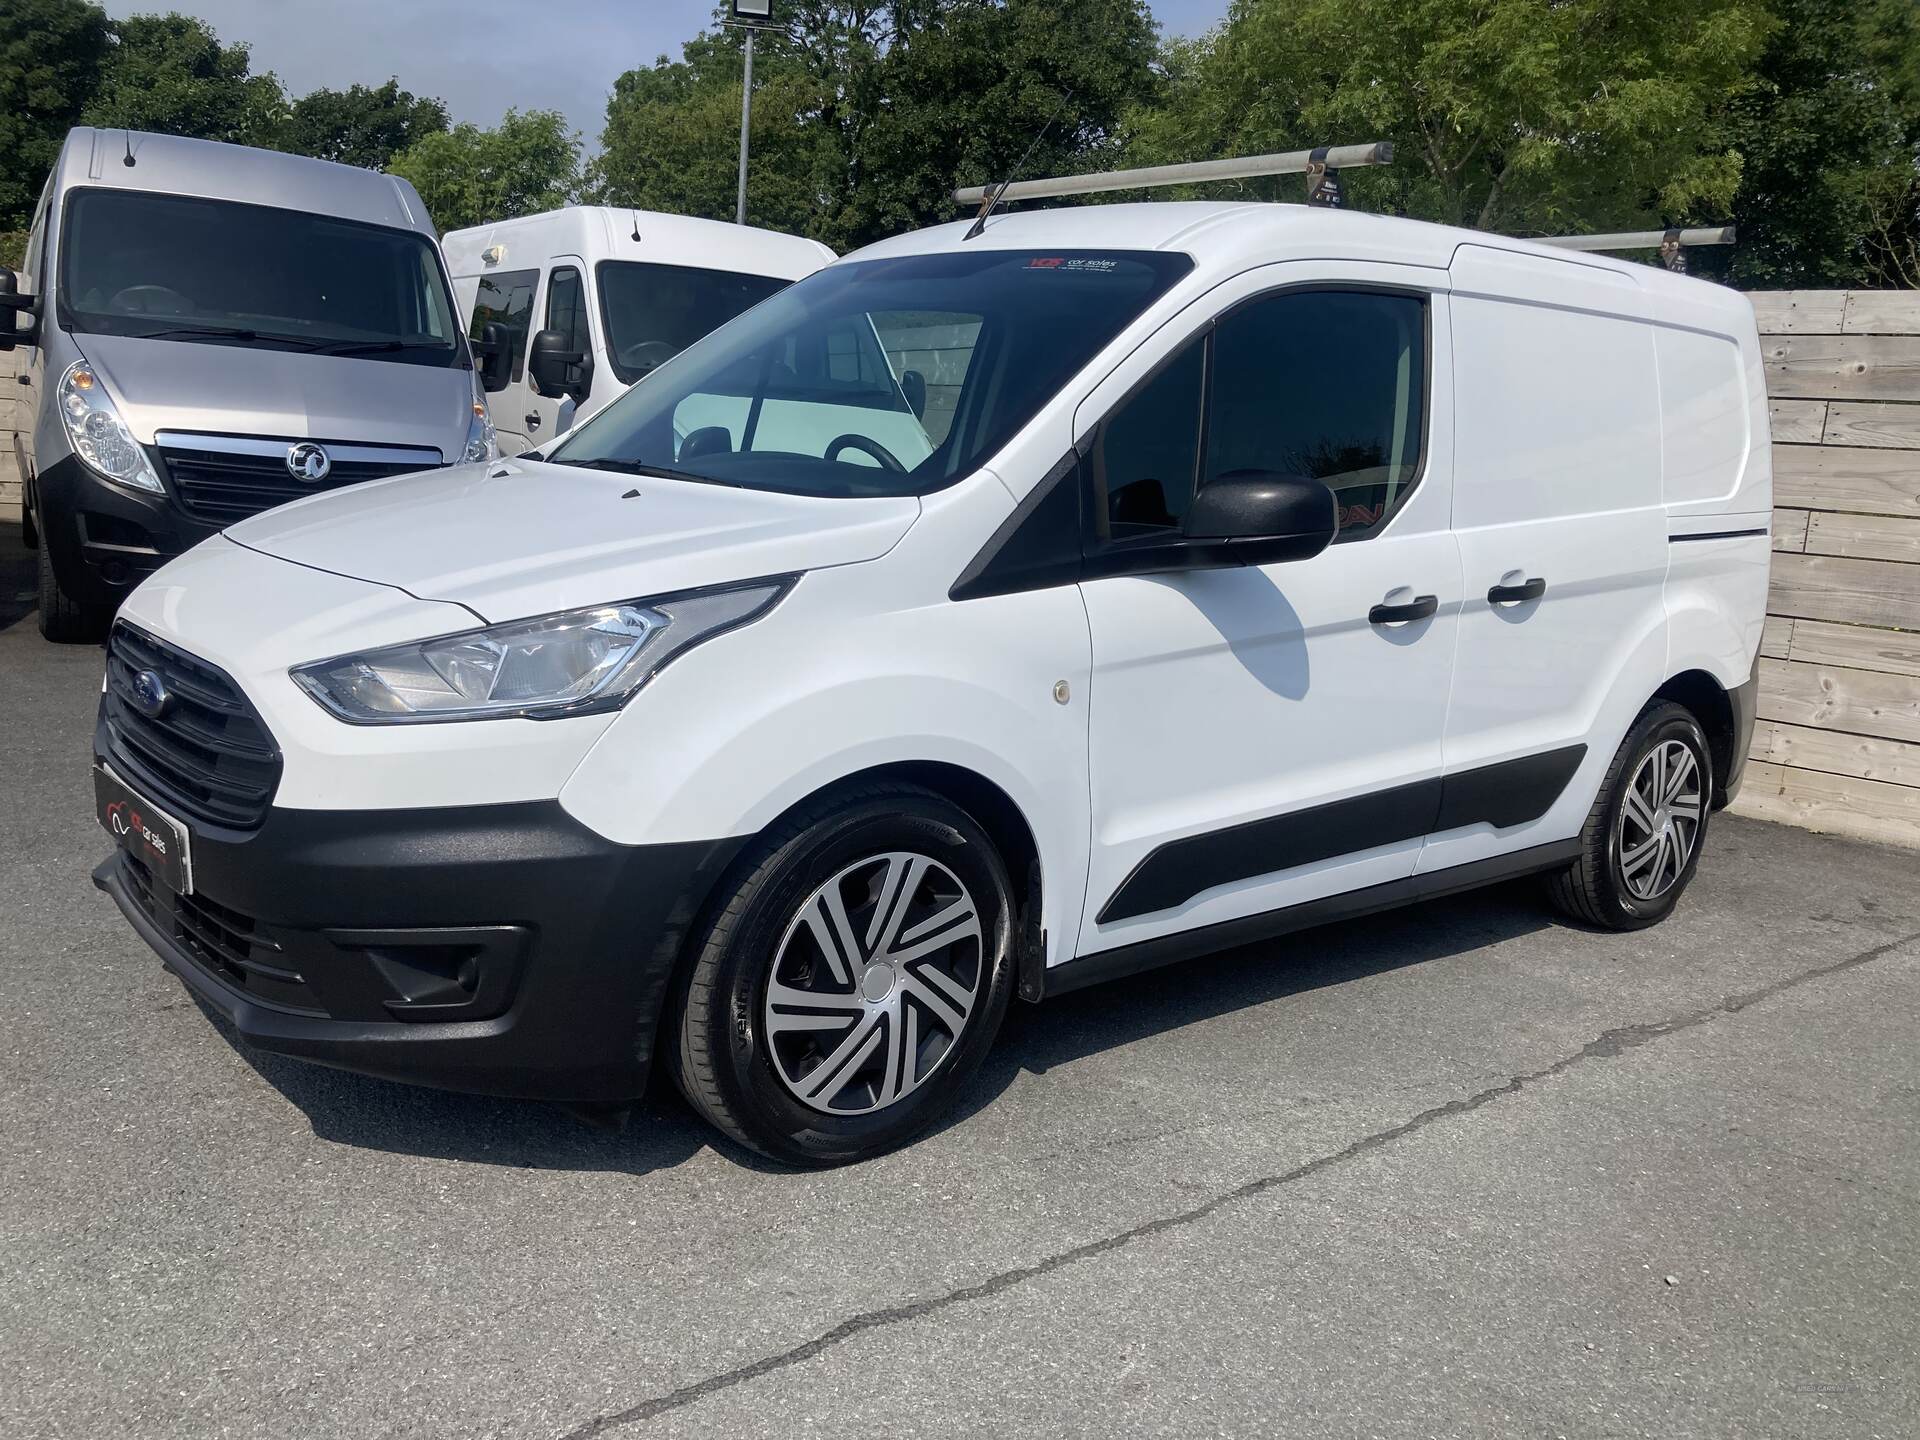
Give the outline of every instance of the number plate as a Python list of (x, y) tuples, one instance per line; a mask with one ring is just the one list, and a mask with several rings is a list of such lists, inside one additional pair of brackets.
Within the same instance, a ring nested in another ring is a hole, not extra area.
[(158, 883), (177, 894), (192, 894), (192, 879), (189, 832), (180, 822), (136, 793), (106, 766), (95, 764), (94, 777), (97, 819), (122, 847), (146, 865)]

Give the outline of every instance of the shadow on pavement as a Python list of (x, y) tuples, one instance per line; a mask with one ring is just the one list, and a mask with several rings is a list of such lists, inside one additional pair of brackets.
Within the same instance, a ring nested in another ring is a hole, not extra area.
[[(992, 1050), (955, 1110), (931, 1132), (937, 1134), (991, 1105), (1022, 1072), (1042, 1074), (1052, 1067), (1252, 1006), (1444, 958), (1555, 925), (1535, 886), (1519, 882), (1207, 956), (1032, 1006), (1015, 1000)], [(257, 1051), (242, 1043), (224, 1018), (202, 1005), (208, 1018), (258, 1073), (306, 1115), (316, 1136), (329, 1141), (383, 1151), (502, 1166), (641, 1174), (676, 1166), (709, 1146), (750, 1169), (787, 1171), (723, 1139), (684, 1104), (663, 1068), (656, 1066), (648, 1094), (619, 1131), (593, 1126), (553, 1105), (456, 1094), (363, 1077)]]
[(0, 522), (0, 630), (5, 630), (35, 611), (38, 605), (36, 555), (25, 546), (20, 522)]

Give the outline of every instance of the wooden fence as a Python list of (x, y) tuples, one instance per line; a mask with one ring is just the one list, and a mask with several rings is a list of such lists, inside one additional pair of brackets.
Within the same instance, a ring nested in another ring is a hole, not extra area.
[(1735, 811), (1855, 837), (1920, 846), (1920, 292), (1782, 292), (1754, 294), (1772, 407), (1775, 501), (1773, 574), (1762, 654), (1758, 718), (1746, 785)]
[(29, 424), (30, 402), (34, 392), (18, 385), (15, 378), (23, 364), (27, 352), (17, 350), (10, 352), (0, 352), (0, 523), (16, 522), (20, 519), (22, 482), (16, 463), (14, 437), (17, 430)]

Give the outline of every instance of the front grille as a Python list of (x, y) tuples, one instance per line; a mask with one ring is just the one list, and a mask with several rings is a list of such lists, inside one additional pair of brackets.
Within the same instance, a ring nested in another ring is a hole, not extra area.
[(311, 484), (295, 480), (286, 466), (284, 448), (273, 454), (244, 454), (163, 444), (159, 450), (181, 506), (196, 519), (224, 526), (308, 495), (365, 481), (435, 467), (440, 461), (439, 451), (422, 452), (418, 458), (370, 460), (334, 457), (328, 478)]
[(316, 1015), (325, 1015), (300, 973), (287, 964), (278, 944), (258, 931), (255, 920), (199, 895), (177, 895), (158, 885), (149, 869), (131, 854), (122, 854), (127, 894), (168, 940), (209, 973), (233, 987), (278, 1007)]
[[(270, 732), (235, 683), (221, 670), (122, 622), (115, 624), (109, 639), (106, 687), (101, 701), (111, 763), (129, 785), (188, 820), (241, 829), (253, 828), (263, 820), (281, 775), (281, 760)], [(135, 706), (133, 677), (143, 671), (154, 671), (172, 698), (156, 719), (145, 715)]]

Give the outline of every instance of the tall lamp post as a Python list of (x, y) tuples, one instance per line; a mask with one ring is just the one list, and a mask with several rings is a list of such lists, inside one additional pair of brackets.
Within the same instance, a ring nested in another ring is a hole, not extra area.
[(736, 224), (746, 224), (746, 200), (754, 45), (756, 29), (771, 26), (773, 0), (731, 0), (732, 21), (745, 28), (743, 91), (739, 152), (736, 211)]

